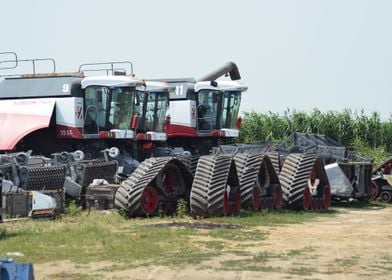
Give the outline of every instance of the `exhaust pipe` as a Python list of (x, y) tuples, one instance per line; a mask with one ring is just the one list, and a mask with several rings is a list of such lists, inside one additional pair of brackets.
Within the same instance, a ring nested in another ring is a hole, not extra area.
[(212, 81), (228, 73), (230, 76), (231, 80), (240, 80), (241, 78), (237, 65), (233, 62), (229, 62), (224, 65), (199, 79), (198, 82), (203, 81)]

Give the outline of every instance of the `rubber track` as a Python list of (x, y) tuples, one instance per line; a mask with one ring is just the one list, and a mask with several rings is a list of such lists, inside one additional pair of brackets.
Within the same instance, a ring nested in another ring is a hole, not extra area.
[(232, 161), (232, 157), (228, 156), (220, 155), (218, 156), (201, 156), (198, 162), (195, 175), (192, 186), (190, 203), (191, 213), (194, 217), (198, 217), (223, 216), (223, 198), (225, 189), (229, 174)]
[(314, 164), (316, 160), (316, 154), (312, 153), (307, 154), (290, 154), (286, 159), (279, 175), (279, 179), (281, 184), (283, 195), (283, 199), (287, 207), (291, 208), (301, 206), (302, 204), (303, 194), (304, 190), (307, 185), (307, 181), (311, 173)]
[(255, 185), (259, 171), (260, 166), (263, 160), (263, 156), (260, 154), (237, 154), (234, 158), (237, 170), (239, 180), (239, 184), (241, 187), (241, 207), (245, 208), (251, 206), (252, 204), (253, 193), (253, 189)]
[(178, 156), (178, 158), (186, 167), (190, 173), (194, 178), (196, 170), (198, 162), (198, 161), (200, 157), (199, 155), (185, 155), (187, 156), (180, 155), (182, 156)]
[(279, 175), (281, 168), (280, 163), (280, 159), (279, 152), (269, 152), (266, 154), (270, 159), (274, 169), (277, 175), (278, 173)]
[(124, 210), (127, 211), (128, 215), (132, 217), (139, 216), (145, 216), (145, 213), (141, 205), (141, 196), (143, 191), (154, 179), (157, 175), (169, 161), (175, 158), (173, 157), (159, 157), (155, 158), (151, 158), (147, 159), (140, 164), (136, 170), (132, 173), (130, 177), (123, 182), (117, 191), (115, 197), (115, 205)]

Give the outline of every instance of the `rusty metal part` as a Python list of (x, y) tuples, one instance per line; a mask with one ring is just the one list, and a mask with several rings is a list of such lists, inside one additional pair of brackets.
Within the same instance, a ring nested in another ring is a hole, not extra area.
[(54, 218), (55, 216), (55, 210), (51, 208), (52, 209), (41, 209), (33, 210), (29, 213), (29, 217), (34, 218)]

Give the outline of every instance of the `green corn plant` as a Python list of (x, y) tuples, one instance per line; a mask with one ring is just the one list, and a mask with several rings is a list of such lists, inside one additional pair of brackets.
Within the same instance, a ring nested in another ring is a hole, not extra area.
[[(283, 141), (291, 134), (296, 131), (300, 132), (324, 134), (340, 142), (349, 149), (361, 149), (364, 147), (371, 149), (381, 149), (381, 154), (384, 152), (392, 152), (392, 114), (390, 119), (386, 121), (382, 121), (378, 112), (372, 112), (370, 116), (366, 115), (364, 110), (356, 111), (346, 109), (341, 112), (333, 111), (323, 112), (316, 108), (312, 112), (308, 113), (292, 109), (287, 109), (283, 115), (271, 112), (265, 113), (245, 112), (243, 124), (240, 133), (240, 141), (245, 142), (270, 141)], [(364, 145), (358, 145), (359, 140)]]

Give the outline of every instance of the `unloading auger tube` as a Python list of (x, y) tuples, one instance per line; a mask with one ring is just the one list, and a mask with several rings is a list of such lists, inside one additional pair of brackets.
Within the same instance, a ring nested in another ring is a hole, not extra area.
[(314, 153), (306, 153), (304, 154), (292, 154), (288, 155), (284, 163), (281, 171), (279, 175), (279, 179), (282, 187), (283, 197), (285, 207), (291, 209), (314, 210), (321, 210), (330, 208), (331, 195), (331, 191), (324, 167), (323, 161)]
[(198, 79), (198, 82), (203, 81), (211, 81), (215, 80), (220, 77), (227, 74), (227, 72), (230, 76), (231, 80), (240, 80), (241, 78), (238, 67), (237, 66), (234, 62), (228, 62), (222, 66), (206, 75)]
[(196, 171), (191, 190), (190, 203), (191, 215), (194, 217), (212, 217), (232, 215), (238, 215), (241, 207), (241, 198), (240, 187), (237, 174), (236, 166), (232, 156), (224, 155), (209, 155), (200, 157), (197, 166)]
[(129, 177), (124, 181), (121, 184), (115, 195), (115, 205), (120, 208), (126, 211), (129, 217), (151, 216), (159, 210), (165, 213), (173, 213), (176, 209), (178, 199), (183, 198), (189, 200), (190, 189), (192, 182), (192, 176), (182, 162), (174, 157), (155, 157), (144, 160)]
[(239, 184), (241, 187), (241, 208), (251, 208), (255, 210), (274, 209), (280, 209), (282, 202), (282, 191), (279, 180), (272, 163), (268, 155), (260, 154), (250, 154), (242, 153), (244, 154), (239, 154), (234, 157), (238, 174)]

